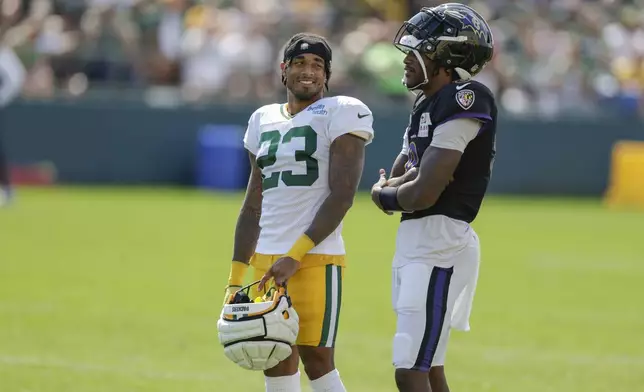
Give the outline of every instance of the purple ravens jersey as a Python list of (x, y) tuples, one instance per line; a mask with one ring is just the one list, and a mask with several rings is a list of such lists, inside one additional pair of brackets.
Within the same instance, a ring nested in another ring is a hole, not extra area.
[(434, 205), (428, 209), (402, 214), (402, 220), (415, 219), (431, 215), (443, 215), (470, 223), (475, 219), (489, 184), (496, 148), (497, 109), (492, 92), (484, 85), (476, 81), (450, 83), (428, 98), (420, 93), (414, 104), (406, 134), (408, 145), (408, 160), (405, 166), (406, 170), (419, 166), (424, 152), (430, 147), (434, 131), (437, 127), (453, 119), (468, 118), (477, 120), (482, 124), (478, 135), (468, 144), (455, 171), (453, 178)]

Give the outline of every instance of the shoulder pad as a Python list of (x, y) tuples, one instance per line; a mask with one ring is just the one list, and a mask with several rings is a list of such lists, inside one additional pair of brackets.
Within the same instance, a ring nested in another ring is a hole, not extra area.
[(339, 95), (341, 96), (335, 96), (330, 98), (335, 105), (339, 107), (350, 106), (367, 106), (362, 101), (354, 97)]
[(267, 104), (257, 109), (253, 114), (262, 115), (260, 114), (268, 113), (272, 112), (276, 110), (279, 110), (280, 108), (283, 104), (275, 103), (271, 103), (273, 104)]
[(490, 90), (485, 86), (479, 82), (475, 81), (465, 81), (467, 82), (451, 83), (439, 91), (436, 107), (434, 109), (435, 114), (434, 117), (437, 123), (448, 121), (454, 118), (472, 118), (484, 121), (491, 121), (495, 105), (493, 96)]

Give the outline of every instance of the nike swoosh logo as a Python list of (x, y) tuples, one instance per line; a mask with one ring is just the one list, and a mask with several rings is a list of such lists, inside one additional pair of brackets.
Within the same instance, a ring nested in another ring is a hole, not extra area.
[(371, 114), (362, 114), (358, 113), (357, 116), (360, 119), (368, 116)]
[(467, 83), (462, 85), (456, 86), (456, 88), (457, 90), (461, 90), (462, 89), (471, 83)]

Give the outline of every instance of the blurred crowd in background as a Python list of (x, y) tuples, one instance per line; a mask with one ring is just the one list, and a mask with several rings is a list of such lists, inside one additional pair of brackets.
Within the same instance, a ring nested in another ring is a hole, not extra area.
[[(29, 72), (21, 96), (29, 99), (58, 97), (73, 99), (103, 92), (140, 93), (152, 100), (173, 99), (194, 103), (285, 100), (278, 67), (283, 45), (290, 36), (299, 31), (308, 31), (327, 36), (334, 51), (330, 94), (348, 94), (383, 101), (405, 101), (414, 97), (401, 86), (403, 55), (390, 43), (402, 21), (423, 7), (443, 3), (429, 0), (37, 0), (2, 0), (1, 44), (13, 48)], [(553, 116), (570, 114), (587, 115), (608, 111), (624, 114), (643, 114), (644, 56), (644, 0), (623, 1), (617, 0), (488, 0), (466, 1), (490, 21), (497, 49), (494, 59), (477, 79), (487, 84), (496, 94), (502, 110), (519, 115)]]

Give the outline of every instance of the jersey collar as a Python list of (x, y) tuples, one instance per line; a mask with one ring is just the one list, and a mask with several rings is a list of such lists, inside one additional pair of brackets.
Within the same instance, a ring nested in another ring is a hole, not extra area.
[(290, 115), (288, 111), (288, 103), (286, 103), (281, 105), (280, 110), (281, 114), (287, 119), (289, 119), (289, 120), (293, 118), (294, 117)]

